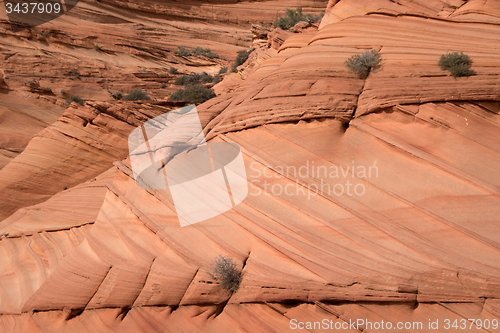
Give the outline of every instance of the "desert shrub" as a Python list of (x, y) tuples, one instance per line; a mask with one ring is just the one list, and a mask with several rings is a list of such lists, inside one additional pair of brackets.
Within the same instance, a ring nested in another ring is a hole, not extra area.
[(241, 282), (241, 272), (237, 268), (236, 264), (230, 256), (224, 256), (220, 255), (211, 263), (211, 270), (209, 274), (212, 278), (220, 282), (221, 286), (226, 290), (232, 292), (236, 292), (238, 289)]
[(237, 67), (241, 65), (246, 62), (249, 56), (254, 49), (255, 48), (252, 48), (248, 50), (243, 50), (239, 51), (234, 63), (232, 64), (231, 71), (232, 72), (236, 73), (237, 71)]
[(316, 16), (311, 15), (313, 14), (307, 14), (303, 16), (302, 21), (306, 21), (310, 23), (320, 23), (324, 16), (324, 13), (322, 13)]
[(345, 63), (350, 70), (356, 74), (359, 78), (363, 79), (367, 78), (372, 69), (376, 69), (380, 66), (381, 58), (380, 52), (379, 54), (377, 50), (373, 49), (368, 51), (366, 51), (360, 54), (355, 55), (346, 60)]
[(181, 89), (177, 90), (170, 95), (168, 99), (170, 101), (183, 101), (184, 95), (184, 89)]
[(311, 23), (316, 23), (321, 21), (324, 15), (324, 13), (314, 16), (311, 14), (307, 14), (303, 15), (301, 6), (295, 10), (288, 8), (286, 10), (285, 16), (278, 18), (273, 24), (275, 28), (280, 28), (286, 30), (294, 26), (301, 21), (305, 21)]
[(71, 104), (72, 102), (76, 102), (77, 104), (84, 105), (84, 101), (80, 96), (76, 95), (70, 95), (70, 97), (66, 100), (66, 104)]
[(181, 56), (186, 56), (184, 57), (190, 56), (192, 55), (190, 51), (184, 46), (180, 45), (179, 47), (178, 45), (178, 50), (174, 52), (176, 55)]
[(227, 73), (228, 69), (227, 67), (224, 67), (219, 70), (219, 71), (215, 76), (214, 74), (214, 78), (213, 83), (219, 83), (220, 81), (221, 75)]
[(452, 52), (454, 53), (449, 53), (445, 55), (442, 55), (438, 63), (438, 64), (442, 70), (448, 70), (453, 77), (470, 76), (475, 74), (475, 71), (470, 68), (473, 62), (471, 58), (467, 55), (462, 52), (458, 53), (459, 52)]
[(192, 50), (190, 50), (184, 46), (178, 46), (178, 50), (174, 52), (176, 55), (181, 56), (187, 57), (190, 56), (203, 56), (211, 59), (215, 58), (219, 59), (223, 59), (223, 57), (222, 57), (217, 54), (212, 52), (210, 48), (197, 47)]
[(94, 45), (94, 49), (97, 51), (102, 51), (101, 47), (99, 45), (95, 44)]
[(214, 81), (214, 77), (210, 75), (205, 72), (204, 72), (200, 74), (196, 73), (193, 73), (179, 77), (174, 81), (174, 85), (181, 85), (185, 86), (190, 85), (204, 83), (213, 83)]
[(109, 91), (110, 94), (113, 99), (117, 100), (121, 100), (123, 97), (123, 93), (120, 91), (113, 92)]
[(178, 69), (173, 67), (170, 67), (169, 69), (169, 73), (172, 74), (178, 74)]
[(171, 94), (168, 100), (171, 101), (183, 101), (197, 104), (202, 103), (216, 96), (214, 90), (206, 87), (200, 84), (196, 84), (194, 85), (190, 85), (182, 89), (180, 89)]
[(196, 48), (192, 50), (192, 54), (196, 56), (204, 56), (208, 58), (212, 59), (214, 58), (221, 59), (221, 56), (212, 52), (211, 49), (207, 48), (197, 47)]
[(213, 83), (219, 83), (220, 81), (221, 75), (227, 73), (228, 69), (227, 67), (224, 67), (219, 70), (219, 72), (215, 75), (214, 76)]
[(209, 48), (205, 48), (198, 46), (191, 50), (190, 51), (187, 47), (180, 45), (178, 46), (177, 47), (177, 51), (174, 52), (176, 55), (184, 57), (195, 56), (201, 56), (206, 57), (212, 59), (216, 58), (219, 59), (225, 59), (216, 53), (213, 53)]
[(188, 76), (184, 75), (183, 76), (176, 78), (174, 82), (174, 85), (180, 85), (180, 86), (184, 85), (186, 81)]
[(288, 8), (286, 9), (286, 13), (284, 17), (280, 17), (273, 23), (274, 27), (278, 27), (285, 30), (290, 28), (292, 27), (303, 19), (302, 8), (300, 7), (295, 10)]
[(145, 92), (141, 89), (136, 89), (124, 97), (122, 99), (126, 101), (148, 100), (150, 100), (150, 98), (147, 94), (146, 92)]
[(161, 89), (164, 89), (167, 85), (167, 83), (163, 82), (160, 86)]
[(80, 74), (78, 70), (74, 69), (73, 68), (70, 72), (70, 74), (74, 76), (74, 77), (78, 79), (80, 78)]

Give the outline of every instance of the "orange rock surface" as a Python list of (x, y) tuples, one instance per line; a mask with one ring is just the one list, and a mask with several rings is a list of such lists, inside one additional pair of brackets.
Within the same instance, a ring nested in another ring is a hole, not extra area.
[[(208, 142), (228, 142), (240, 145), (247, 172), (249, 195), (235, 208), (201, 223), (181, 228), (169, 190), (146, 190), (135, 185), (127, 144), (128, 133), (144, 122), (181, 105), (162, 101), (112, 102), (91, 72), (78, 83), (83, 91), (100, 91), (95, 100), (78, 107), (74, 102), (62, 113), (63, 99), (39, 97), (36, 105), (12, 62), (0, 95), (2, 151), (7, 151), (0, 177), (0, 248), (0, 332), (292, 332), (294, 323), (324, 322), (345, 332), (397, 331), (393, 329), (375, 329), (366, 322), (412, 323), (411, 331), (445, 331), (445, 321), (480, 319), (482, 323), (500, 320), (500, 177), (497, 172), (500, 166), (500, 98), (498, 6), (493, 1), (363, 2), (331, 0), (320, 30), (288, 35), (277, 51), (259, 48), (237, 74), (230, 74), (215, 88), (219, 95), (197, 107)], [(131, 25), (114, 21), (119, 42), (113, 43), (113, 59), (97, 59), (93, 48), (80, 60), (118, 74), (118, 68), (155, 68), (158, 75), (175, 61), (182, 62), (182, 70), (219, 68), (225, 61), (177, 58), (152, 32), (138, 51), (117, 52), (125, 41), (133, 45)], [(156, 3), (81, 3), (74, 11), (95, 19), (95, 35), (102, 39), (108, 33), (90, 8), (109, 13), (112, 4), (122, 18), (125, 7), (137, 9), (137, 23), (154, 10), (174, 16), (189, 7), (191, 19), (208, 19), (210, 4), (180, 5), (167, 9)], [(242, 274), (241, 286), (235, 293), (226, 292), (209, 273), (211, 264), (218, 255), (231, 255)], [(372, 47), (380, 51), (383, 63), (364, 80), (355, 77), (343, 63), (349, 57)], [(475, 76), (454, 78), (437, 66), (440, 55), (460, 50), (472, 57)], [(212, 5), (255, 21), (251, 7), (269, 15), (278, 3), (216, 3)], [(107, 81), (112, 85), (140, 86), (152, 76), (139, 74)], [(0, 43), (40, 45), (44, 43), (7, 34)], [(228, 55), (242, 47), (232, 38), (215, 42)], [(185, 34), (194, 34), (195, 23), (175, 21)], [(63, 20), (50, 23), (80, 41)], [(24, 128), (13, 127), (14, 115), (21, 118)], [(361, 319), (365, 321), (354, 328), (341, 326)], [(68, 60), (69, 49), (56, 55)], [(429, 320), (440, 324), (438, 330), (429, 327)], [(156, 62), (164, 55), (171, 57), (166, 62)], [(207, 36), (224, 33), (213, 29)], [(472, 327), (472, 331), (495, 331)], [(16, 102), (14, 96), (28, 96)]]

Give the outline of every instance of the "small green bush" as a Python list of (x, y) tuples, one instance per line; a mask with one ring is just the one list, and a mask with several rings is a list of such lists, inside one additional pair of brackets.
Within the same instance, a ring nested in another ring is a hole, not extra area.
[(147, 95), (146, 91), (145, 93), (142, 89), (136, 89), (124, 97), (122, 99), (126, 101), (148, 100), (152, 99)]
[(205, 72), (204, 72), (200, 74), (196, 73), (193, 73), (179, 77), (174, 81), (174, 85), (180, 85), (184, 86), (203, 83), (213, 83), (215, 80), (215, 78)]
[(306, 21), (310, 23), (320, 23), (324, 16), (324, 13), (322, 13), (316, 16), (311, 15), (313, 14), (307, 14), (303, 16), (302, 21)]
[(121, 100), (123, 97), (123, 93), (121, 91), (118, 91), (114, 92), (110, 92), (110, 96), (111, 95), (113, 99), (117, 100)]
[(78, 70), (74, 69), (73, 68), (70, 72), (70, 74), (74, 76), (74, 77), (78, 79), (80, 78), (80, 74)]
[(286, 12), (284, 17), (279, 17), (273, 24), (275, 28), (280, 28), (284, 30), (290, 29), (290, 28), (294, 27), (297, 23), (301, 21), (305, 21), (311, 23), (316, 23), (321, 21), (325, 13), (319, 14), (321, 15), (314, 16), (310, 14), (303, 15), (301, 6), (295, 10), (288, 8), (287, 7)]
[(196, 56), (204, 56), (211, 59), (215, 58), (220, 59), (222, 58), (217, 54), (213, 53), (210, 48), (195, 47), (197, 48), (193, 49), (192, 54)]
[(171, 101), (183, 101), (192, 103), (197, 104), (202, 103), (212, 98), (216, 97), (214, 90), (206, 87), (200, 84), (196, 84), (194, 85), (190, 85), (182, 89), (180, 89), (171, 94), (168, 100)]
[(181, 45), (182, 46), (178, 46), (178, 50), (174, 52), (176, 55), (181, 56), (187, 57), (192, 55), (190, 51), (186, 47)]
[(178, 74), (178, 69), (173, 67), (170, 67), (169, 69), (169, 73), (172, 74)]
[(190, 56), (203, 56), (212, 59), (216, 58), (219, 59), (224, 59), (224, 58), (215, 53), (212, 52), (210, 48), (197, 47), (192, 50), (190, 50), (184, 46), (178, 46), (178, 50), (174, 52), (176, 55), (181, 56), (187, 57)]
[(380, 65), (381, 60), (381, 56), (377, 50), (373, 49), (369, 51), (368, 50), (360, 54), (355, 55), (351, 57), (345, 61), (346, 66), (360, 78), (362, 79), (366, 79), (371, 71), (372, 70), (378, 68)]
[(442, 70), (448, 70), (454, 78), (465, 76), (470, 76), (475, 74), (475, 71), (470, 68), (473, 62), (471, 58), (467, 55), (462, 52), (458, 53), (459, 52), (452, 52), (454, 53), (449, 53), (445, 55), (442, 55), (438, 63), (438, 64)]
[(246, 51), (244, 50), (238, 51), (237, 59), (236, 57), (234, 64), (233, 62), (231, 69), (231, 72), (235, 73), (238, 71), (237, 68), (239, 66), (246, 62), (249, 56), (254, 50), (254, 48), (252, 48)]
[(167, 85), (167, 83), (163, 82), (160, 86), (161, 89), (164, 89)]
[(72, 102), (76, 102), (77, 104), (84, 105), (84, 101), (80, 96), (76, 95), (70, 95), (70, 97), (66, 100), (66, 104), (71, 104)]
[(303, 19), (302, 8), (300, 7), (295, 10), (288, 8), (287, 7), (285, 16), (283, 17), (278, 18), (274, 23), (274, 27), (278, 27), (285, 30), (290, 28), (292, 27)]
[(236, 264), (230, 256), (224, 256), (220, 255), (211, 263), (211, 272), (208, 272), (211, 277), (216, 280), (220, 282), (221, 286), (226, 290), (232, 292), (236, 292), (240, 286), (241, 280), (241, 272), (237, 268)]
[(218, 74), (214, 75), (213, 83), (219, 83), (220, 81), (221, 75), (227, 73), (228, 68), (226, 67), (224, 67), (219, 70)]

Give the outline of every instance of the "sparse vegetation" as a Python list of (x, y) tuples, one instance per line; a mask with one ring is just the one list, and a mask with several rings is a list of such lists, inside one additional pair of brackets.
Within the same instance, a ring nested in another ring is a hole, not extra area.
[(274, 27), (278, 27), (284, 30), (290, 29), (291, 28), (301, 21), (305, 21), (311, 23), (320, 22), (324, 15), (324, 13), (317, 16), (310, 14), (303, 15), (301, 6), (295, 10), (288, 8), (287, 7), (286, 12), (284, 17), (280, 17), (273, 23)]
[(66, 92), (63, 90), (61, 90), (60, 93), (62, 96), (66, 95)]
[(221, 82), (220, 81), (220, 76), (223, 74), (227, 73), (228, 68), (226, 67), (224, 67), (219, 70), (218, 74), (215, 75), (213, 81), (215, 83)]
[(97, 51), (102, 51), (101, 47), (96, 44), (94, 44), (94, 49)]
[(151, 98), (147, 95), (146, 91), (145, 93), (142, 89), (135, 89), (124, 97), (123, 96), (122, 100), (129, 101), (146, 100), (150, 100)]
[(181, 56), (187, 57), (190, 56), (203, 56), (212, 59), (216, 58), (219, 59), (224, 59), (224, 58), (215, 53), (212, 52), (210, 48), (197, 47), (192, 50), (190, 50), (184, 46), (178, 46), (178, 50), (174, 52), (176, 55)]
[(70, 74), (74, 76), (74, 78), (78, 79), (80, 78), (80, 74), (78, 70), (74, 69), (73, 68), (70, 72)]
[(232, 72), (236, 73), (237, 71), (237, 67), (245, 63), (252, 51), (253, 53), (254, 49), (255, 48), (252, 48), (248, 50), (243, 50), (239, 51), (234, 63), (232, 64), (231, 71)]
[(113, 99), (117, 100), (121, 100), (123, 97), (123, 93), (120, 91), (113, 92), (109, 90), (108, 91)]
[(324, 16), (324, 13), (322, 13), (316, 16), (311, 15), (313, 14), (308, 14), (304, 15), (304, 16), (303, 20), (308, 22), (311, 23), (320, 23)]
[(163, 82), (160, 86), (161, 90), (162, 89), (166, 88), (167, 84), (168, 83)]
[(380, 67), (381, 57), (380, 53), (377, 50), (373, 49), (368, 51), (368, 50), (364, 52), (353, 56), (348, 59), (345, 63), (347, 67), (361, 79), (366, 79), (372, 70)]
[(66, 104), (71, 104), (73, 102), (78, 103), (76, 104), (84, 105), (84, 101), (85, 102), (80, 96), (76, 95), (70, 95), (70, 97), (66, 100)]
[(211, 49), (207, 48), (197, 47), (191, 52), (196, 56), (203, 56), (212, 59), (214, 58), (221, 59), (223, 58), (217, 54), (212, 52)]
[(170, 67), (169, 69), (169, 73), (173, 75), (176, 74), (178, 74), (178, 69), (173, 67)]
[(206, 87), (200, 84), (194, 84), (178, 90), (171, 94), (168, 100), (171, 101), (183, 101), (192, 103), (197, 104), (202, 103), (216, 96), (214, 90)]
[(211, 272), (208, 272), (211, 277), (216, 280), (220, 281), (220, 285), (226, 290), (232, 292), (236, 292), (240, 286), (241, 280), (241, 272), (237, 268), (236, 264), (230, 256), (225, 256), (219, 255), (212, 263)]
[(475, 71), (470, 68), (473, 62), (471, 58), (467, 55), (462, 52), (458, 53), (459, 52), (452, 52), (454, 53), (449, 53), (445, 55), (442, 55), (438, 63), (438, 64), (442, 70), (448, 70), (454, 78), (465, 76), (470, 76), (475, 74)]
[(176, 55), (181, 56), (187, 57), (192, 55), (190, 51), (184, 46), (180, 45), (179, 47), (178, 45), (178, 50), (174, 52)]
[(196, 73), (193, 73), (179, 77), (174, 81), (174, 85), (179, 85), (186, 86), (195, 84), (212, 83), (214, 82), (214, 76), (210, 75), (205, 72), (204, 72), (200, 74)]

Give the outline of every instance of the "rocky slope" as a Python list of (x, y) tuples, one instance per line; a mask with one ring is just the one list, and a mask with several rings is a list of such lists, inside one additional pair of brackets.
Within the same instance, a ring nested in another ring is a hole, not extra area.
[[(68, 108), (56, 122), (39, 132), (16, 158), (0, 170), (3, 220), (0, 224), (1, 267), (0, 330), (13, 332), (291, 332), (290, 320), (311, 321), (331, 320), (333, 326), (355, 320), (421, 322), (428, 332), (428, 320), (500, 319), (500, 231), (497, 223), (500, 212), (500, 145), (497, 140), (500, 127), (499, 25), (493, 22), (500, 9), (490, 2), (414, 2), (405, 10), (352, 10), (354, 1), (330, 1), (329, 10), (320, 30), (289, 36), (277, 52), (265, 49), (255, 54), (247, 74), (229, 76), (235, 86), (197, 108), (209, 142), (232, 142), (241, 146), (247, 171), (249, 196), (236, 208), (204, 222), (180, 228), (170, 192), (137, 188), (127, 156), (126, 138), (132, 129), (147, 120), (177, 106), (160, 102), (94, 102)], [(212, 260), (220, 254), (233, 256), (244, 277), (238, 291), (229, 295), (208, 273)], [(346, 58), (371, 47), (381, 51), (383, 65), (365, 80), (358, 79), (343, 65)], [(463, 51), (473, 57), (475, 76), (454, 79), (436, 65), (440, 55), (450, 51)], [(344, 331), (371, 331), (366, 325)], [(144, 12), (156, 5), (150, 2)]]

